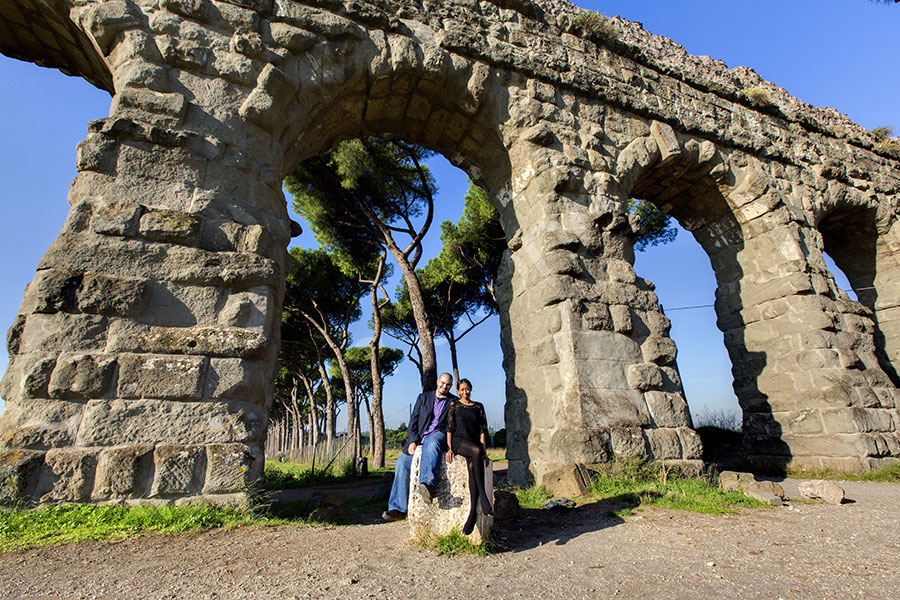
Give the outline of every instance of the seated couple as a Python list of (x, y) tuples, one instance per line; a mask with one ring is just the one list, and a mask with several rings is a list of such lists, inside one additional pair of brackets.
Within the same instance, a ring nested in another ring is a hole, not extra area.
[(480, 500), (483, 514), (492, 515), (491, 502), (484, 487), (485, 466), (488, 460), (486, 450), (487, 423), (483, 405), (471, 400), (472, 384), (466, 379), (461, 379), (458, 386), (459, 398), (450, 393), (454, 377), (444, 372), (438, 379), (435, 391), (424, 392), (418, 396), (408, 424), (408, 436), (401, 453), (396, 462), (395, 473), (387, 510), (382, 516), (386, 521), (405, 519), (409, 496), (409, 479), (412, 456), (418, 445), (423, 446), (419, 472), (419, 483), (416, 490), (429, 504), (435, 496), (440, 470), (440, 462), (442, 455), (449, 464), (455, 454), (464, 456), (467, 462), (470, 499), (470, 511), (462, 533), (469, 534), (473, 531), (477, 516), (476, 507)]

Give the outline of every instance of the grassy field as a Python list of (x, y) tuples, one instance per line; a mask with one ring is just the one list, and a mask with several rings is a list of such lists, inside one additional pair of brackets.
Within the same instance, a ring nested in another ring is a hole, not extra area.
[[(698, 477), (685, 477), (658, 464), (637, 460), (610, 462), (592, 473), (591, 483), (585, 495), (577, 500), (581, 503), (588, 502), (606, 502), (616, 506), (612, 511), (619, 516), (629, 513), (639, 506), (652, 506), (706, 513), (723, 513), (734, 512), (736, 506), (763, 507), (763, 504), (740, 493), (726, 492), (719, 488), (714, 475), (709, 474)], [(528, 488), (513, 488), (522, 509), (539, 508), (552, 498), (552, 494), (541, 485)]]
[(151, 533), (173, 533), (214, 528), (231, 528), (248, 525), (272, 525), (284, 523), (284, 520), (273, 518), (247, 510), (217, 508), (202, 504), (180, 506), (168, 505), (149, 505), (129, 507), (107, 505), (69, 504), (28, 510), (18, 509), (0, 510), (0, 553), (34, 546), (55, 545), (88, 540), (114, 540)]

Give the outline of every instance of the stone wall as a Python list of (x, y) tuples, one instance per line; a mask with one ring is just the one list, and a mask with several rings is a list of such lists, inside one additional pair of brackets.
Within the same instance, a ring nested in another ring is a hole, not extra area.
[[(8, 405), (0, 420), (4, 495), (47, 501), (210, 497), (231, 498), (258, 476), (279, 336), (278, 321), (291, 230), (280, 181), (299, 162), (356, 135), (399, 137), (441, 152), (492, 194), (509, 241), (499, 281), (511, 478), (538, 478), (561, 465), (637, 456), (697, 466), (701, 448), (687, 409), (668, 326), (652, 287), (632, 270), (634, 223), (625, 210), (628, 197), (644, 197), (676, 217), (705, 248), (717, 277), (717, 319), (731, 358), (750, 456), (783, 464), (871, 468), (900, 455), (900, 405), (893, 362), (900, 349), (895, 251), (899, 159), (838, 113), (805, 105), (746, 69), (728, 70), (719, 62), (687, 55), (680, 46), (618, 19), (591, 32), (578, 27), (575, 6), (555, 1), (370, 2), (239, 0), (71, 1), (3, 0), (0, 52), (69, 70), (115, 93), (109, 118), (93, 122), (78, 153), (67, 224), (40, 264), (9, 334), (10, 365), (0, 389)], [(859, 291), (859, 304), (838, 289), (821, 256), (826, 247)], [(765, 96), (743, 94), (749, 88), (766, 89)]]

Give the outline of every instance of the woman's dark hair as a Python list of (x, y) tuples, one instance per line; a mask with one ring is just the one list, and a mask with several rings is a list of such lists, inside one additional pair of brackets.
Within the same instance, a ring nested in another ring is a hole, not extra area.
[(474, 389), (473, 388), (471, 381), (465, 378), (461, 378), (458, 383), (457, 388), (458, 389), (464, 383), (468, 384), (470, 390)]

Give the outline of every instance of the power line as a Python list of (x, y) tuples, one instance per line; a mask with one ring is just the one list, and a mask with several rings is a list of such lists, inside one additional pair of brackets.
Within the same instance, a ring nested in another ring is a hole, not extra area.
[(700, 305), (690, 306), (671, 308), (665, 309), (661, 304), (660, 307), (663, 313), (667, 312), (683, 310), (688, 310), (706, 308), (714, 307), (714, 304), (710, 304), (706, 305)]

